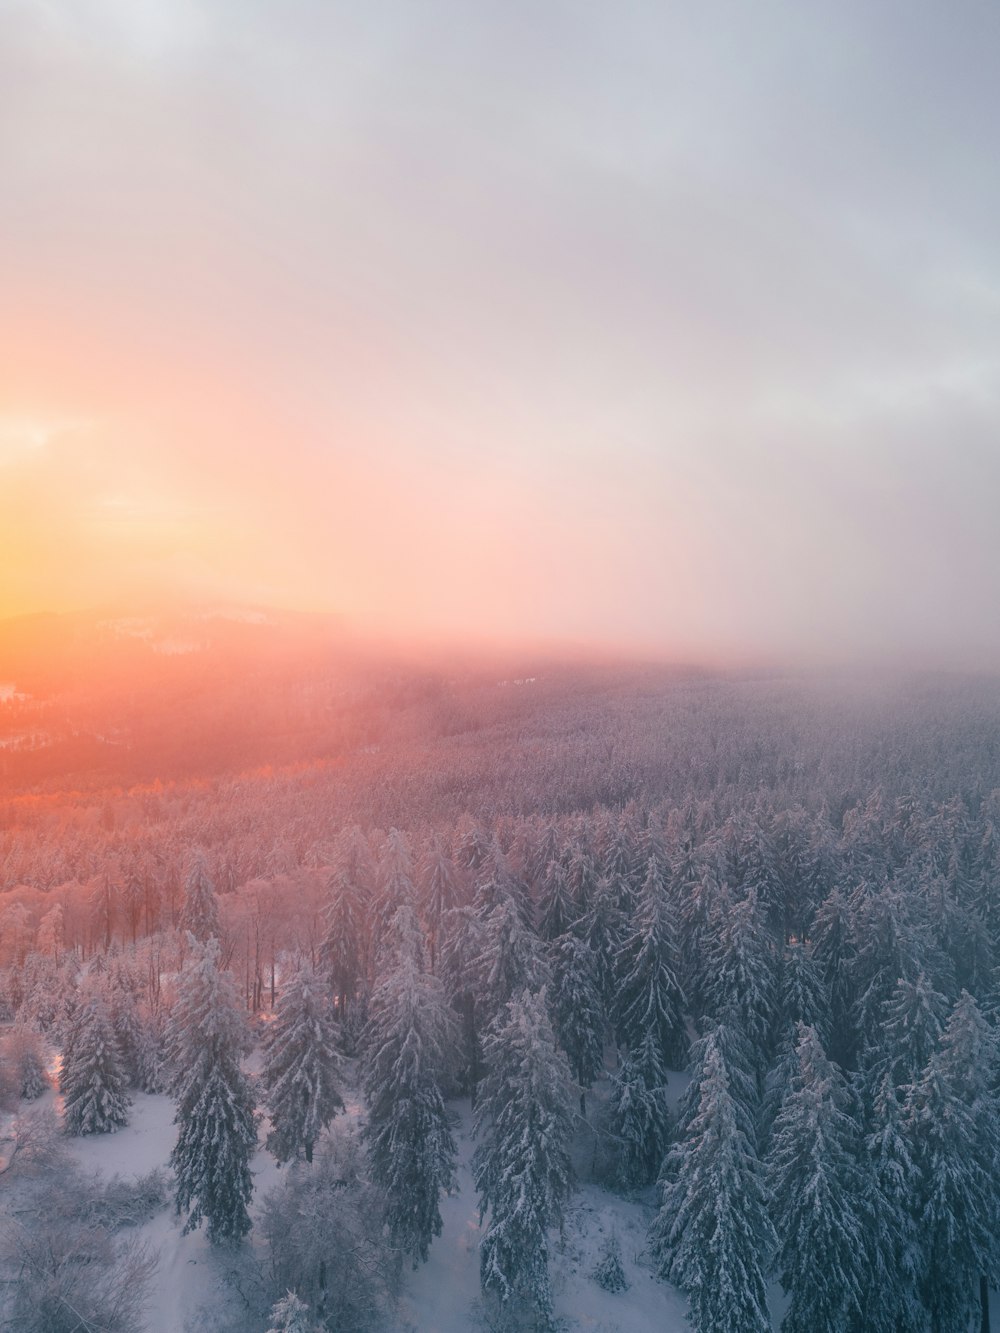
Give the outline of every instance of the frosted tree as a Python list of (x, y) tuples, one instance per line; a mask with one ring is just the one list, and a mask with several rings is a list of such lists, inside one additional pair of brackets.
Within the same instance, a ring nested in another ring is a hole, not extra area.
[(860, 1207), (859, 1130), (849, 1111), (850, 1097), (843, 1075), (826, 1057), (814, 1028), (801, 1024), (796, 1050), (797, 1068), (775, 1124), (767, 1165), (773, 1218), (779, 1241), (776, 1268), (790, 1302), (781, 1326), (784, 1333), (841, 1333), (860, 1315), (863, 1277), (864, 1229)]
[(595, 960), (587, 945), (572, 935), (565, 935), (555, 941), (553, 946), (552, 981), (549, 995), (553, 1022), (558, 1039), (569, 1060), (572, 1071), (581, 1089), (580, 1099), (581, 1115), (585, 1115), (585, 1094), (603, 1069), (603, 1050), (605, 1021), (599, 993)]
[(538, 911), (539, 933), (543, 940), (552, 941), (569, 931), (579, 916), (578, 908), (570, 889), (565, 868), (559, 860), (552, 860), (543, 873), (538, 899)]
[(440, 1195), (454, 1184), (455, 1146), (442, 1093), (447, 1082), (456, 1038), (456, 1025), (440, 981), (425, 969), (419, 925), (412, 908), (402, 907), (391, 924), (396, 943), (396, 962), (374, 992), (366, 1043), (368, 1054), (363, 1082), (369, 1110), (365, 1132), (373, 1181), (386, 1192), (386, 1222), (394, 1243), (416, 1263), (426, 1260), (432, 1238), (441, 1234)]
[(997, 1062), (994, 1038), (972, 998), (963, 991), (950, 1016), (940, 1043), (919, 1080), (908, 1090), (903, 1117), (904, 1134), (916, 1169), (916, 1218), (921, 1258), (921, 1293), (935, 1333), (963, 1333), (980, 1299), (980, 1278), (993, 1270), (995, 1249), (996, 1189), (993, 1178), (999, 1156), (997, 1103), (989, 1085)]
[(807, 947), (797, 941), (787, 944), (781, 964), (779, 990), (779, 1023), (785, 1035), (794, 1040), (797, 1024), (802, 1023), (814, 1027), (825, 1049), (830, 1033), (830, 1000), (820, 967)]
[(679, 953), (672, 907), (651, 862), (640, 897), (636, 927), (619, 952), (616, 962), (618, 984), (615, 1007), (615, 1025), (621, 1043), (627, 1047), (636, 1047), (645, 1033), (652, 1031), (658, 1040), (663, 1061), (670, 1068), (681, 1069), (688, 1062), (689, 1046), (684, 1017), (685, 1000), (679, 979)]
[(538, 994), (525, 992), (511, 1000), (483, 1045), (487, 1069), (476, 1121), (476, 1132), (481, 1141), (473, 1157), (473, 1173), (480, 1200), (480, 1221), (489, 1213), (489, 1220), (480, 1245), (480, 1273), (483, 1292), (495, 1295), (503, 1308), (516, 1310), (522, 1303), (541, 1327), (551, 1327), (551, 1298), (548, 1271), (548, 1230), (562, 1225), (564, 1205), (573, 1185), (569, 1151), (572, 1127), (571, 1075), (565, 1055), (558, 1049), (548, 1017), (544, 991)]
[(865, 1333), (921, 1333), (927, 1323), (918, 1296), (918, 1238), (913, 1210), (916, 1170), (902, 1127), (898, 1096), (889, 1074), (884, 1074), (876, 1089), (871, 1113), (872, 1131), (866, 1136), (861, 1204), (865, 1242), (861, 1307)]
[(290, 1291), (275, 1303), (270, 1313), (267, 1333), (316, 1333), (317, 1325), (311, 1320), (308, 1307), (295, 1293)]
[(854, 977), (856, 953), (850, 909), (846, 897), (835, 887), (817, 908), (811, 929), (813, 956), (820, 970), (830, 1001), (830, 1052), (837, 1062), (846, 1066), (853, 1059), (857, 1044), (854, 1017), (855, 991)]
[(68, 1134), (77, 1135), (112, 1132), (127, 1123), (129, 1103), (126, 1075), (123, 1069), (111, 1020), (103, 994), (95, 982), (91, 982), (76, 1013), (60, 1075), (60, 1087), (64, 1100), (64, 1126)]
[(736, 902), (715, 923), (717, 932), (708, 957), (709, 970), (706, 989), (709, 1009), (716, 1019), (743, 1033), (758, 1073), (762, 1074), (770, 1059), (776, 1014), (776, 979), (773, 941), (767, 929), (754, 892), (750, 892), (747, 897)]
[(186, 1212), (185, 1233), (206, 1222), (210, 1242), (238, 1241), (250, 1231), (251, 1223), (247, 1208), (253, 1189), (249, 1163), (256, 1146), (257, 1132), (252, 1089), (240, 1063), (250, 1046), (249, 1032), (233, 979), (221, 968), (217, 938), (201, 945), (189, 936), (191, 956), (178, 981), (178, 999), (171, 1014), (168, 1042), (173, 1073), (172, 1088), (177, 1104), (178, 1137), (169, 1161), (176, 1179), (175, 1201), (178, 1213)]
[(621, 946), (624, 923), (613, 884), (606, 879), (600, 879), (591, 894), (588, 908), (580, 917), (573, 929), (587, 942), (595, 959), (601, 996), (606, 1010), (610, 1013), (613, 1008), (617, 982), (616, 965)]
[(661, 1168), (670, 1137), (671, 1121), (667, 1103), (667, 1074), (661, 1058), (659, 1043), (652, 1032), (647, 1032), (635, 1050), (627, 1052), (611, 1078), (611, 1093), (609, 1101), (609, 1126), (616, 1148), (618, 1184), (627, 1189), (638, 1188), (651, 1184)]
[(706, 1039), (698, 1104), (685, 1137), (670, 1154), (662, 1204), (651, 1232), (651, 1247), (660, 1274), (677, 1285), (689, 1297), (692, 1322), (698, 1333), (767, 1333), (771, 1326), (767, 1311), (764, 1275), (774, 1237), (766, 1214), (758, 1164), (749, 1140), (740, 1128), (738, 1112), (732, 1098), (724, 1058), (712, 1034)]
[(430, 959), (431, 971), (436, 971), (439, 942), (446, 913), (459, 905), (460, 885), (457, 868), (448, 853), (444, 842), (436, 831), (431, 837), (420, 868), (420, 877), (424, 912), (429, 929)]
[(140, 1032), (137, 1055), (137, 1077), (140, 1090), (149, 1094), (164, 1093), (167, 1085), (167, 1037), (163, 1013), (159, 1007), (147, 1007), (140, 1015)]
[(184, 888), (184, 898), (179, 923), (181, 931), (186, 932), (202, 943), (220, 934), (219, 910), (214, 885), (210, 876), (206, 855), (202, 849), (197, 849), (191, 857)]
[(913, 982), (900, 977), (890, 998), (884, 1003), (882, 1023), (864, 1054), (864, 1064), (869, 1085), (875, 1088), (886, 1075), (896, 1089), (907, 1087), (919, 1078), (938, 1045), (947, 1011), (947, 1000), (930, 985), (924, 973), (920, 972)]
[(706, 1073), (708, 1056), (713, 1047), (717, 1047), (725, 1064), (730, 1095), (733, 1101), (739, 1127), (750, 1143), (756, 1145), (756, 1126), (759, 1103), (755, 1058), (741, 1029), (722, 1023), (713, 1026), (692, 1045), (690, 1062), (691, 1078), (677, 1105), (678, 1138), (683, 1138), (698, 1111), (701, 1095), (701, 1084)]
[(479, 990), (483, 1011), (488, 1022), (501, 1014), (505, 1006), (514, 995), (525, 989), (535, 991), (548, 981), (548, 969), (539, 940), (526, 926), (515, 901), (509, 897), (501, 901), (486, 918), (483, 936), (483, 950), (477, 963), (480, 979)]
[(372, 918), (377, 950), (385, 933), (397, 910), (403, 906), (415, 908), (417, 900), (412, 853), (406, 835), (397, 828), (391, 828), (383, 845), (377, 868), (375, 892), (372, 907)]
[(440, 952), (440, 973), (449, 999), (459, 1018), (460, 1028), (457, 1075), (460, 1087), (474, 1098), (481, 1067), (480, 1031), (485, 1021), (479, 996), (480, 970), (484, 941), (483, 921), (473, 907), (460, 907), (446, 914)]
[(476, 878), (474, 903), (480, 914), (487, 917), (498, 907), (509, 902), (513, 902), (525, 927), (530, 930), (534, 916), (534, 906), (526, 883), (515, 874), (508, 859), (495, 838), (491, 843), (490, 851)]
[(40, 1034), (21, 1024), (17, 1024), (9, 1032), (0, 1049), (0, 1055), (10, 1068), (12, 1080), (19, 1096), (27, 1100), (35, 1100), (48, 1089), (45, 1052)]
[(338, 864), (331, 872), (327, 885), (327, 898), (324, 910), (325, 931), (320, 947), (320, 960), (327, 976), (336, 1002), (338, 1014), (343, 1018), (356, 998), (364, 973), (364, 937), (363, 904), (359, 898), (357, 887), (348, 869)]
[(272, 1125), (265, 1144), (280, 1164), (303, 1157), (311, 1164), (316, 1138), (343, 1104), (336, 1082), (340, 1061), (335, 1045), (336, 1030), (327, 992), (309, 963), (300, 959), (283, 983), (273, 1019), (265, 1035), (261, 1081)]

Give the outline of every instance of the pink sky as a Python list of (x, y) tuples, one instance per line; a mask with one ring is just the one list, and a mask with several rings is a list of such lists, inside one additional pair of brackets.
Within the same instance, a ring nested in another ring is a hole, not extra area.
[(996, 15), (970, 3), (964, 22), (929, 5), (720, 6), (714, 22), (685, 6), (344, 6), (150, 0), (12, 0), (0, 14), (0, 614), (81, 606), (162, 588), (338, 611), (364, 627), (432, 637), (551, 638), (707, 657), (916, 655), (926, 661), (996, 663), (1000, 620), (984, 613), (1000, 574), (995, 502), (1000, 489), (1000, 276), (994, 230), (1000, 204), (991, 128), (998, 120)]

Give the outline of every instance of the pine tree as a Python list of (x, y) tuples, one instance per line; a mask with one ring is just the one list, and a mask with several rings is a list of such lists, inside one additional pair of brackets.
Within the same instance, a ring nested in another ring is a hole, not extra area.
[(424, 913), (429, 927), (430, 965), (432, 972), (437, 970), (437, 958), (443, 922), (447, 913), (458, 905), (460, 889), (458, 871), (440, 836), (433, 833), (421, 866), (421, 882)]
[(663, 1162), (670, 1136), (671, 1121), (667, 1103), (667, 1074), (661, 1058), (659, 1043), (652, 1032), (647, 1032), (635, 1050), (627, 1052), (618, 1069), (612, 1074), (609, 1107), (610, 1129), (617, 1147), (617, 1181), (625, 1189), (639, 1188), (652, 1184)]
[(564, 934), (574, 925), (579, 915), (577, 905), (570, 890), (565, 868), (559, 860), (552, 860), (542, 876), (538, 902), (539, 934), (543, 940), (552, 941)]
[(921, 1333), (926, 1323), (918, 1296), (918, 1241), (913, 1209), (916, 1170), (902, 1128), (897, 1091), (887, 1073), (876, 1088), (871, 1114), (873, 1130), (866, 1136), (861, 1211), (865, 1236), (861, 1318), (855, 1325), (859, 1333)]
[(3, 1044), (1, 1055), (12, 1069), (13, 1082), (21, 1097), (27, 1100), (35, 1100), (48, 1089), (45, 1054), (40, 1034), (19, 1023), (12, 1028)]
[(913, 982), (900, 978), (892, 994), (883, 1007), (882, 1022), (874, 1041), (865, 1053), (864, 1065), (870, 1086), (876, 1087), (886, 1075), (896, 1089), (907, 1087), (919, 1078), (938, 1044), (947, 1010), (946, 998), (932, 988), (921, 971)]
[(572, 1071), (581, 1089), (581, 1115), (585, 1114), (585, 1093), (603, 1069), (603, 1038), (605, 1022), (599, 994), (595, 961), (587, 945), (570, 933), (554, 941), (550, 1000), (553, 1023), (559, 1041), (569, 1060)]
[(742, 1032), (758, 1073), (762, 1074), (769, 1061), (776, 1014), (776, 980), (773, 942), (766, 928), (755, 894), (751, 892), (746, 898), (733, 903), (716, 924), (717, 933), (709, 953), (709, 972), (706, 989), (709, 1008), (716, 1020)]
[(88, 991), (82, 998), (64, 1054), (60, 1078), (60, 1089), (64, 1098), (64, 1124), (67, 1133), (77, 1135), (112, 1132), (128, 1122), (127, 1080), (122, 1068), (112, 1025), (103, 993), (96, 982), (91, 982)]
[(166, 1090), (168, 1080), (167, 1071), (167, 1038), (163, 1016), (159, 1008), (147, 1008), (145, 1012), (140, 1014), (140, 1033), (137, 1057), (138, 1088), (146, 1094), (160, 1094)]
[(373, 1180), (385, 1191), (387, 1202), (386, 1220), (393, 1242), (416, 1263), (426, 1260), (432, 1238), (441, 1234), (440, 1194), (453, 1186), (456, 1151), (442, 1094), (447, 1079), (455, 1040), (455, 1025), (440, 981), (425, 969), (419, 926), (411, 908), (403, 907), (398, 910), (391, 930), (397, 941), (395, 963), (373, 994), (364, 1085), (369, 1108), (366, 1136)]
[(338, 864), (331, 872), (327, 884), (327, 900), (324, 909), (325, 934), (320, 946), (320, 960), (327, 976), (335, 998), (339, 1015), (342, 1019), (357, 995), (364, 971), (364, 930), (362, 913), (363, 905), (359, 900), (358, 889), (347, 868)]
[(182, 932), (186, 932), (202, 943), (220, 934), (219, 912), (214, 885), (209, 874), (207, 859), (203, 850), (197, 849), (192, 855), (185, 884), (184, 900), (179, 923)]
[(488, 1069), (475, 1126), (481, 1141), (473, 1157), (473, 1174), (480, 1197), (480, 1221), (489, 1211), (490, 1219), (481, 1243), (480, 1273), (483, 1292), (495, 1294), (503, 1307), (512, 1308), (523, 1302), (543, 1329), (551, 1326), (551, 1298), (548, 1273), (548, 1229), (562, 1225), (564, 1204), (573, 1185), (569, 1151), (572, 1121), (569, 1068), (564, 1054), (558, 1049), (548, 1018), (544, 991), (538, 994), (525, 992), (511, 1000), (483, 1046)]
[(799, 1029), (796, 1071), (776, 1122), (767, 1167), (773, 1213), (779, 1244), (776, 1267), (783, 1287), (791, 1299), (781, 1327), (784, 1333), (841, 1333), (859, 1316), (863, 1277), (864, 1231), (860, 1208), (861, 1180), (858, 1168), (859, 1130), (849, 1111), (849, 1093), (841, 1071), (826, 1058), (814, 1028), (802, 1024)]
[(478, 965), (481, 980), (479, 987), (480, 1002), (487, 1021), (491, 1021), (503, 1012), (504, 1007), (514, 995), (525, 989), (535, 991), (548, 981), (548, 968), (538, 939), (525, 925), (515, 901), (508, 897), (499, 903), (485, 919), (483, 949)]
[(290, 1291), (275, 1303), (270, 1313), (268, 1333), (315, 1333), (317, 1327), (309, 1317), (309, 1307)]
[(904, 1135), (916, 1169), (916, 1220), (921, 1252), (921, 1294), (935, 1333), (964, 1333), (980, 1298), (980, 1277), (993, 1271), (995, 1247), (996, 1189), (993, 1178), (998, 1158), (996, 1103), (987, 1085), (996, 1060), (994, 1040), (971, 996), (963, 992), (949, 1019), (938, 1046), (921, 1077), (908, 1091), (903, 1114)]
[(280, 1164), (303, 1157), (311, 1164), (315, 1140), (343, 1103), (335, 1082), (340, 1062), (335, 1046), (335, 1029), (329, 998), (308, 961), (301, 959), (284, 981), (273, 1020), (266, 1033), (261, 1080), (272, 1125), (265, 1144)]
[(689, 1296), (692, 1322), (698, 1333), (764, 1333), (771, 1328), (766, 1305), (764, 1270), (774, 1236), (766, 1215), (757, 1161), (750, 1143), (740, 1128), (738, 1111), (731, 1096), (724, 1058), (713, 1034), (706, 1037), (698, 1103), (685, 1137), (670, 1154), (662, 1203), (651, 1233), (651, 1247), (659, 1272)]
[(247, 1209), (253, 1189), (249, 1163), (256, 1146), (257, 1135), (252, 1088), (241, 1067), (241, 1058), (250, 1048), (249, 1032), (232, 977), (220, 967), (218, 939), (199, 945), (192, 935), (189, 939), (191, 956), (178, 981), (178, 998), (171, 1015), (168, 1043), (173, 1073), (172, 1088), (177, 1104), (178, 1137), (170, 1159), (176, 1182), (177, 1213), (187, 1212), (185, 1233), (206, 1221), (211, 1242), (239, 1241), (252, 1227)]
[(624, 924), (614, 888), (608, 879), (600, 879), (592, 891), (588, 910), (581, 915), (574, 928), (589, 946), (595, 959), (601, 997), (606, 1011), (610, 1013), (613, 1009), (617, 984), (616, 964), (621, 947)]
[(645, 1033), (652, 1030), (659, 1042), (662, 1059), (669, 1068), (681, 1069), (688, 1062), (689, 1044), (684, 1020), (685, 1000), (679, 980), (679, 956), (673, 912), (665, 891), (657, 879), (655, 865), (650, 865), (640, 898), (637, 926), (617, 955), (616, 969), (619, 980), (615, 1006), (616, 1028), (621, 1043), (627, 1047), (637, 1046)]

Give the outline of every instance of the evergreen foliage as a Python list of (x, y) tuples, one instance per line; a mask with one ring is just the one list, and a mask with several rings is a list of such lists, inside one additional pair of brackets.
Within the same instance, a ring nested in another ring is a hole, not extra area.
[(179, 979), (177, 1001), (171, 1014), (168, 1042), (172, 1071), (171, 1090), (175, 1096), (178, 1137), (170, 1159), (176, 1182), (175, 1202), (178, 1213), (186, 1212), (185, 1233), (205, 1222), (211, 1242), (238, 1241), (252, 1229), (248, 1209), (253, 1187), (249, 1164), (257, 1142), (257, 1131), (252, 1087), (240, 1064), (250, 1045), (249, 1032), (231, 976), (221, 968), (217, 938), (200, 945), (193, 936), (188, 938), (191, 956)]
[(261, 1082), (272, 1125), (265, 1144), (280, 1164), (303, 1157), (311, 1163), (316, 1138), (343, 1104), (336, 1082), (340, 1061), (335, 1045), (336, 1033), (329, 997), (309, 962), (299, 959), (283, 983), (274, 1018), (265, 1035)]
[(112, 1132), (127, 1123), (130, 1103), (127, 1094), (127, 1080), (122, 1066), (111, 1020), (101, 987), (92, 981), (80, 1003), (63, 1057), (59, 1086), (64, 1098), (64, 1124), (67, 1134), (78, 1135)]

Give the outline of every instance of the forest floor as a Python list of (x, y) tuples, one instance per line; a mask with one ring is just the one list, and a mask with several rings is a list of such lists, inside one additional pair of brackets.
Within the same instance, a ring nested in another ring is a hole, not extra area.
[[(653, 1215), (652, 1191), (641, 1198), (624, 1198), (587, 1180), (594, 1137), (583, 1127), (577, 1141), (577, 1159), (581, 1182), (570, 1201), (563, 1238), (551, 1236), (550, 1269), (556, 1315), (565, 1333), (682, 1333), (689, 1328), (684, 1297), (654, 1275), (646, 1250), (646, 1233)], [(474, 1144), (470, 1103), (466, 1100), (451, 1103), (456, 1116), (457, 1190), (442, 1201), (443, 1234), (432, 1243), (428, 1263), (404, 1274), (400, 1302), (385, 1324), (385, 1333), (476, 1333), (487, 1328), (479, 1308), (479, 1244), (481, 1230), (470, 1165)], [(147, 1306), (147, 1333), (202, 1333), (212, 1328), (217, 1314), (239, 1297), (228, 1285), (225, 1251), (211, 1248), (202, 1229), (183, 1235), (183, 1222), (168, 1205), (138, 1230), (158, 1259)], [(136, 1093), (128, 1126), (114, 1134), (67, 1140), (70, 1153), (84, 1171), (127, 1179), (166, 1167), (175, 1136), (173, 1102), (167, 1097)], [(611, 1232), (619, 1236), (628, 1289), (618, 1293), (604, 1292), (591, 1275)], [(262, 1147), (253, 1158), (255, 1214), (265, 1194), (280, 1181), (282, 1173)], [(779, 1326), (784, 1301), (779, 1288), (770, 1288), (773, 1327)], [(676, 1101), (686, 1081), (684, 1074), (671, 1077), (671, 1094)], [(361, 1107), (348, 1096), (348, 1115), (357, 1116)], [(994, 1296), (994, 1327), (1000, 1327), (1000, 1304)], [(597, 1101), (606, 1089), (597, 1087)]]

